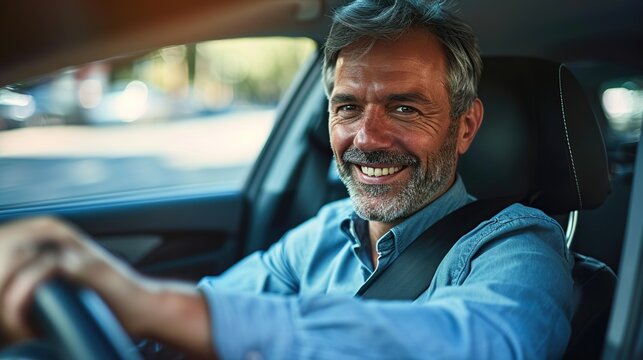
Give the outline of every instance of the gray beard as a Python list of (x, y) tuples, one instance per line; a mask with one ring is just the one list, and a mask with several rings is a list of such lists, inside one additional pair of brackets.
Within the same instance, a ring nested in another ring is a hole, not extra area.
[[(449, 130), (448, 138), (440, 149), (429, 157), (426, 169), (422, 167), (419, 159), (409, 154), (386, 151), (363, 152), (354, 147), (347, 149), (342, 156), (343, 164), (338, 163), (337, 168), (341, 180), (346, 186), (356, 212), (361, 217), (367, 220), (388, 223), (392, 223), (406, 218), (423, 208), (436, 196), (447, 189), (455, 172), (457, 161), (455, 152), (457, 127), (452, 125)], [(411, 171), (411, 175), (407, 183), (389, 184), (365, 184), (357, 181), (353, 173), (354, 163), (367, 164), (387, 163), (407, 166)]]

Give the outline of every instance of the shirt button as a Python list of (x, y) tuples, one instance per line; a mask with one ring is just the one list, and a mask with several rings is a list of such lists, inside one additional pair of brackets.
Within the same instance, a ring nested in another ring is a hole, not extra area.
[(263, 358), (262, 354), (258, 351), (248, 351), (250, 352), (246, 353), (245, 360), (263, 360)]

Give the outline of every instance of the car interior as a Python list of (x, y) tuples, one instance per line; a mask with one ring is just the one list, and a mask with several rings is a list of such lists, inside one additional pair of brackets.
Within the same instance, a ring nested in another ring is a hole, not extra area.
[[(630, 86), (643, 95), (643, 53), (642, 2), (630, 0), (588, 3), (520, 0), (512, 2), (461, 0), (455, 6), (478, 35), (485, 68), (478, 93), (485, 106), (484, 123), (471, 149), (460, 161), (458, 169), (469, 191), (479, 199), (516, 195), (557, 219), (566, 232), (568, 245), (575, 254), (575, 313), (566, 359), (622, 359), (643, 357), (643, 223), (643, 150), (638, 146), (643, 109), (638, 110), (639, 131), (625, 133), (614, 128), (601, 97), (609, 86)], [(241, 189), (210, 190), (207, 186), (173, 191), (145, 191), (48, 203), (29, 203), (0, 209), (0, 223), (27, 216), (53, 214), (76, 224), (104, 246), (148, 275), (195, 281), (203, 276), (221, 273), (244, 256), (269, 247), (288, 230), (314, 215), (324, 204), (348, 196), (337, 175), (329, 144), (327, 103), (320, 76), (323, 55), (318, 49), (303, 67), (276, 109), (274, 127)], [(66, 67), (165, 46), (205, 40), (257, 36), (309, 37), (321, 45), (328, 30), (330, 12), (345, 1), (324, 0), (263, 1), (259, 0), (225, 1), (188, 0), (180, 3), (144, 0), (132, 5), (124, 1), (83, 3), (69, 0), (41, 4), (35, 9), (19, 3), (6, 4), (3, 22), (19, 33), (1, 35), (4, 45), (0, 52), (0, 87)], [(87, 347), (84, 357), (106, 342), (123, 343), (107, 332), (107, 338)], [(99, 332), (84, 330), (69, 335), (68, 346), (78, 346), (77, 334)], [(81, 305), (64, 301), (72, 313)]]

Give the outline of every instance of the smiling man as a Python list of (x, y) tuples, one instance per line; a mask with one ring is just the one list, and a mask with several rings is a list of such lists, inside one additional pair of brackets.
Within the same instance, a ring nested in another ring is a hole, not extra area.
[[(460, 238), (444, 258), (427, 290), (413, 301), (384, 301), (359, 299), (353, 296), (371, 276), (384, 271), (420, 234), (448, 214), (473, 201), (456, 171), (459, 156), (466, 152), (482, 122), (483, 106), (475, 94), (482, 66), (472, 30), (435, 1), (356, 1), (337, 11), (325, 48), (324, 80), (329, 100), (329, 132), (338, 171), (351, 197), (324, 206), (315, 217), (289, 232), (268, 250), (250, 255), (221, 276), (204, 278), (196, 288), (143, 278), (64, 224), (44, 219), (16, 223), (0, 229), (0, 254), (8, 254), (0, 264), (3, 329), (18, 339), (31, 335), (22, 316), (35, 285), (56, 271), (95, 289), (105, 299), (130, 334), (161, 340), (196, 355), (236, 359), (257, 355), (270, 359), (341, 358), (442, 358), (455, 359), (556, 358), (562, 355), (570, 334), (572, 280), (570, 272), (572, 264), (560, 225), (540, 211), (517, 204), (511, 205)], [(42, 243), (43, 234), (59, 245), (59, 252), (43, 254), (25, 250), (25, 245)]]
[[(467, 150), (482, 120), (482, 106), (479, 100), (473, 100), (465, 114), (451, 115), (447, 83), (448, 65), (442, 45), (436, 36), (419, 27), (408, 29), (401, 37), (391, 40), (360, 39), (342, 49), (337, 57), (330, 99), (330, 124), (331, 144), (337, 161), (340, 177), (347, 187), (357, 214), (369, 221), (370, 241), (375, 242), (394, 225), (407, 218), (443, 194), (454, 183), (457, 157)], [(474, 58), (471, 67), (472, 71), (480, 72), (480, 58)]]

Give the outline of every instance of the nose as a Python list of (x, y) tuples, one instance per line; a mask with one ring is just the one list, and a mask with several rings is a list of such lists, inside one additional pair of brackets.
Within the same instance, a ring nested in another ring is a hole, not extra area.
[(384, 112), (377, 109), (366, 109), (360, 122), (360, 126), (354, 138), (353, 142), (354, 146), (363, 151), (373, 151), (386, 149), (390, 148), (393, 143), (393, 135), (391, 125), (385, 115)]

